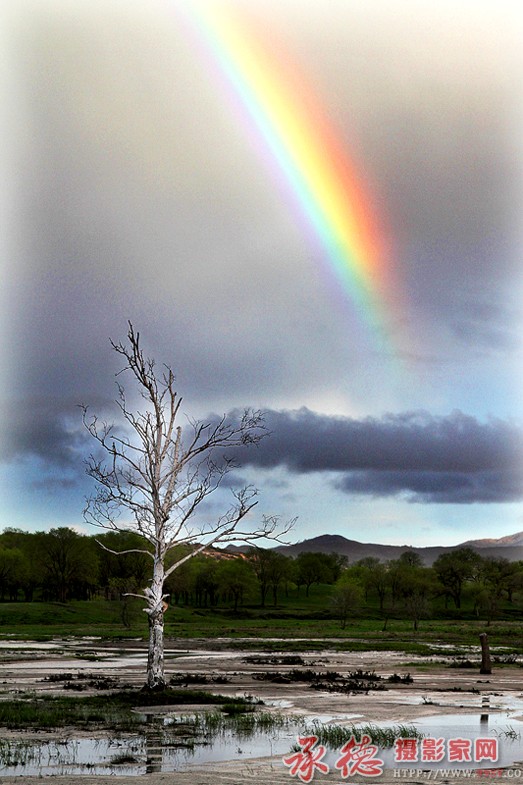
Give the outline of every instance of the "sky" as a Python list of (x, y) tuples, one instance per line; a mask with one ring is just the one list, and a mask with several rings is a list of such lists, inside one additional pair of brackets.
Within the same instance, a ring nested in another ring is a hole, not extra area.
[[(90, 533), (81, 513), (93, 488), (83, 463), (92, 449), (77, 404), (117, 422), (115, 373), (121, 368), (109, 340), (125, 340), (128, 319), (139, 330), (148, 355), (174, 368), (184, 416), (202, 418), (250, 407), (263, 410), (270, 437), (244, 455), (230, 482), (253, 484), (260, 490), (255, 514), (297, 518), (291, 541), (329, 533), (365, 542), (446, 546), (482, 537), (502, 537), (523, 530), (522, 229), (523, 14), (519, 0), (172, 0), (9, 0), (1, 7), (2, 187), (1, 397), (0, 526), (32, 531), (67, 525)], [(271, 138), (250, 63), (274, 83), (264, 108), (276, 126)], [(341, 257), (333, 240), (335, 221), (349, 234)], [(208, 513), (226, 503), (230, 487), (218, 490)], [(331, 212), (319, 219), (318, 207), (330, 203)], [(314, 167), (331, 175), (309, 180)], [(295, 131), (284, 136), (283, 117)]]

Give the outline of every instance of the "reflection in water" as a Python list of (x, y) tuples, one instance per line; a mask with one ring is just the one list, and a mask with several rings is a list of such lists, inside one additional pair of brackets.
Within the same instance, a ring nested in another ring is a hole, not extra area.
[(161, 733), (159, 731), (158, 724), (154, 724), (152, 715), (147, 715), (147, 722), (150, 727), (146, 729), (144, 737), (145, 742), (146, 762), (146, 773), (148, 774), (162, 771), (163, 750)]
[(482, 698), (482, 704), (481, 706), (482, 712), (480, 716), (480, 723), (483, 727), (482, 728), (484, 731), (484, 726), (488, 726), (489, 716), (488, 711), (490, 707), (490, 696), (484, 695)]
[(0, 776), (32, 775), (74, 775), (88, 772), (93, 775), (117, 774), (126, 776), (179, 770), (194, 762), (201, 763), (286, 754), (295, 740), (300, 728), (291, 721), (282, 722), (279, 727), (271, 729), (244, 726), (242, 730), (224, 726), (223, 719), (209, 715), (182, 719), (176, 722), (151, 715), (144, 717), (146, 727), (141, 734), (123, 734), (116, 737), (95, 739), (71, 738), (63, 742), (30, 743), (26, 742), (0, 742)]
[[(481, 713), (474, 715), (466, 714), (442, 715), (422, 718), (416, 722), (417, 728), (427, 736), (442, 737), (446, 739), (466, 739), (475, 743), (476, 739), (497, 738), (498, 759), (495, 763), (496, 766), (504, 767), (513, 765), (517, 761), (521, 761), (523, 754), (523, 723), (516, 718), (513, 713), (502, 711), (490, 713), (484, 709), (490, 709), (488, 697), (486, 702), (482, 702)], [(495, 764), (489, 761), (481, 765), (487, 768)], [(473, 761), (468, 765), (474, 768), (478, 766)], [(457, 768), (463, 767), (463, 763), (459, 762)]]

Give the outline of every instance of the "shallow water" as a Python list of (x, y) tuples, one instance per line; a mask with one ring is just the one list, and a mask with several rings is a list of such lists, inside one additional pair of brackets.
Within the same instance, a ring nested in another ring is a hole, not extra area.
[[(415, 722), (416, 727), (425, 734), (435, 738), (441, 737), (447, 740), (459, 738), (472, 740), (493, 738), (497, 739), (498, 758), (495, 764), (501, 767), (510, 766), (516, 762), (523, 760), (523, 722), (515, 718), (513, 711), (501, 711), (490, 714), (486, 713), (471, 715), (455, 714), (441, 715), (433, 717), (425, 717)], [(494, 762), (485, 761), (482, 765), (491, 768)]]
[[(71, 738), (61, 743), (10, 744), (12, 761), (0, 766), (0, 776), (61, 775), (75, 775), (88, 773), (94, 775), (110, 774), (131, 776), (155, 772), (168, 772), (182, 769), (193, 763), (201, 764), (236, 759), (283, 755), (288, 752), (295, 741), (298, 729), (293, 726), (273, 732), (257, 732), (247, 737), (228, 731), (222, 731), (213, 738), (203, 739), (194, 745), (167, 732), (125, 735), (114, 738), (91, 739), (83, 738)], [(123, 762), (126, 757), (133, 757), (134, 763)]]
[[(379, 755), (384, 760), (386, 768), (411, 768), (429, 770), (445, 768), (467, 769), (512, 767), (519, 762), (521, 769), (520, 776), (523, 776), (523, 722), (516, 719), (514, 711), (502, 711), (494, 713), (454, 714), (427, 716), (410, 723), (423, 735), (424, 739), (443, 739), (444, 758), (437, 761), (427, 761), (421, 748), (426, 742), (417, 742), (417, 756), (411, 761), (399, 760), (396, 749), (380, 750)], [(496, 757), (492, 759), (476, 758), (476, 743), (478, 739), (496, 740)], [(455, 739), (470, 742), (470, 759), (452, 760), (450, 750)]]
[[(168, 772), (183, 769), (192, 764), (203, 764), (230, 760), (287, 755), (296, 743), (297, 735), (304, 732), (304, 726), (290, 721), (283, 727), (272, 730), (243, 734), (230, 730), (221, 730), (213, 734), (204, 733), (197, 740), (189, 725), (175, 728), (167, 717), (164, 725), (156, 725), (148, 732), (95, 739), (81, 738), (70, 738), (62, 742), (26, 743), (10, 743), (8, 757), (0, 768), (0, 776), (107, 774), (131, 776), (155, 772)], [(523, 722), (514, 718), (514, 712), (507, 711), (488, 715), (453, 714), (425, 717), (412, 724), (427, 737), (444, 739), (446, 754), (442, 760), (435, 762), (423, 761), (421, 750), (415, 760), (398, 760), (398, 753), (393, 749), (378, 749), (374, 755), (383, 762), (384, 768), (478, 768), (509, 767), (523, 760)], [(449, 739), (462, 739), (471, 741), (472, 761), (449, 761), (448, 744)], [(475, 739), (497, 739), (497, 760), (474, 761), (474, 747)], [(358, 723), (355, 717), (335, 718), (325, 715), (306, 718), (311, 722), (346, 724)], [(340, 750), (330, 748), (323, 759), (332, 769), (340, 755)], [(124, 762), (130, 757), (133, 762)]]

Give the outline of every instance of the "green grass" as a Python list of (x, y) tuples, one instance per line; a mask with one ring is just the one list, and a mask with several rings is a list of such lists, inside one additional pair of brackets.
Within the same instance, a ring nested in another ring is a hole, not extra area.
[(144, 634), (145, 625), (140, 615), (134, 627), (127, 628), (123, 625), (121, 617), (121, 603), (97, 599), (88, 601), (72, 601), (67, 603), (49, 602), (10, 602), (0, 603), (0, 636), (12, 638), (29, 638), (33, 640), (45, 640), (53, 637), (84, 636), (97, 635), (108, 638), (117, 638), (136, 637)]
[(230, 713), (240, 714), (242, 708), (248, 711), (252, 710), (252, 703), (246, 699), (226, 697), (199, 690), (184, 690), (168, 689), (161, 692), (122, 691), (117, 693), (74, 698), (50, 696), (37, 697), (29, 695), (15, 700), (0, 701), (0, 727), (11, 729), (50, 729), (67, 725), (90, 728), (94, 726), (121, 730), (135, 727), (143, 722), (139, 713), (131, 710), (160, 705), (177, 709), (182, 706), (195, 704), (219, 706)]
[[(342, 631), (338, 621), (326, 616), (330, 587), (314, 587), (308, 601), (303, 594), (283, 599), (277, 608), (251, 606), (234, 615), (229, 608), (207, 609), (171, 606), (165, 616), (165, 638), (230, 638), (228, 644), (246, 650), (251, 648), (269, 651), (281, 650), (291, 652), (302, 650), (318, 651), (328, 649), (336, 651), (389, 650), (403, 651), (407, 654), (424, 656), (438, 652), (437, 646), (443, 644), (454, 648), (440, 652), (446, 656), (461, 653), (463, 646), (478, 647), (478, 634), (486, 630), (492, 647), (507, 646), (506, 653), (522, 654), (520, 619), (504, 619), (493, 621), (487, 629), (483, 620), (468, 617), (468, 612), (461, 618), (434, 618), (421, 621), (419, 630), (414, 634), (410, 620), (389, 616), (385, 630), (383, 620), (376, 608), (366, 617), (353, 618)], [(147, 639), (147, 622), (140, 600), (133, 601), (130, 626), (125, 626), (122, 619), (122, 604), (118, 601), (94, 600), (67, 603), (25, 602), (0, 602), (0, 638), (46, 640), (53, 638), (92, 636), (113, 640), (135, 638)]]
[(255, 732), (270, 732), (297, 723), (297, 718), (290, 717), (277, 712), (257, 711), (250, 711), (244, 712), (223, 712), (212, 711), (175, 717), (173, 727), (180, 726), (189, 726), (194, 735), (211, 737), (223, 731), (232, 729), (240, 738), (252, 736)]
[(371, 743), (383, 748), (392, 748), (397, 738), (422, 738), (423, 734), (412, 725), (397, 725), (383, 728), (374, 724), (342, 726), (338, 725), (325, 725), (316, 720), (313, 724), (308, 726), (308, 733), (317, 736), (319, 743), (324, 744), (330, 748), (339, 749), (353, 736), (357, 741), (361, 741), (362, 736), (369, 736)]

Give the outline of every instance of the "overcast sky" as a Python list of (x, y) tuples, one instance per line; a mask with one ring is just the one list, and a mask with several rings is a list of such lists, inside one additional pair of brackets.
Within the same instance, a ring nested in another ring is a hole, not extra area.
[[(129, 318), (140, 331), (149, 354), (173, 367), (186, 414), (199, 417), (250, 406), (264, 409), (272, 436), (245, 457), (233, 480), (254, 483), (260, 490), (259, 512), (297, 519), (293, 540), (334, 532), (361, 541), (422, 545), (453, 544), (477, 537), (500, 537), (523, 530), (522, 230), (523, 14), (518, 0), (222, 0), (213, 5), (259, 21), (260, 34), (277, 42), (306, 81), (367, 190), (374, 219), (387, 242), (384, 265), (395, 281), (395, 307), (386, 312), (387, 342), (379, 343), (335, 275), (284, 177), (190, 17), (191, 2), (120, 0), (9, 0), (2, 7), (2, 91), (7, 109), (2, 142), (4, 240), (2, 250), (2, 448), (0, 525), (35, 530), (63, 525), (81, 527), (85, 495), (92, 490), (82, 462), (90, 451), (77, 403), (116, 419), (114, 373), (120, 368), (108, 339), (123, 340)], [(226, 498), (226, 489), (216, 497), (216, 510)]]

